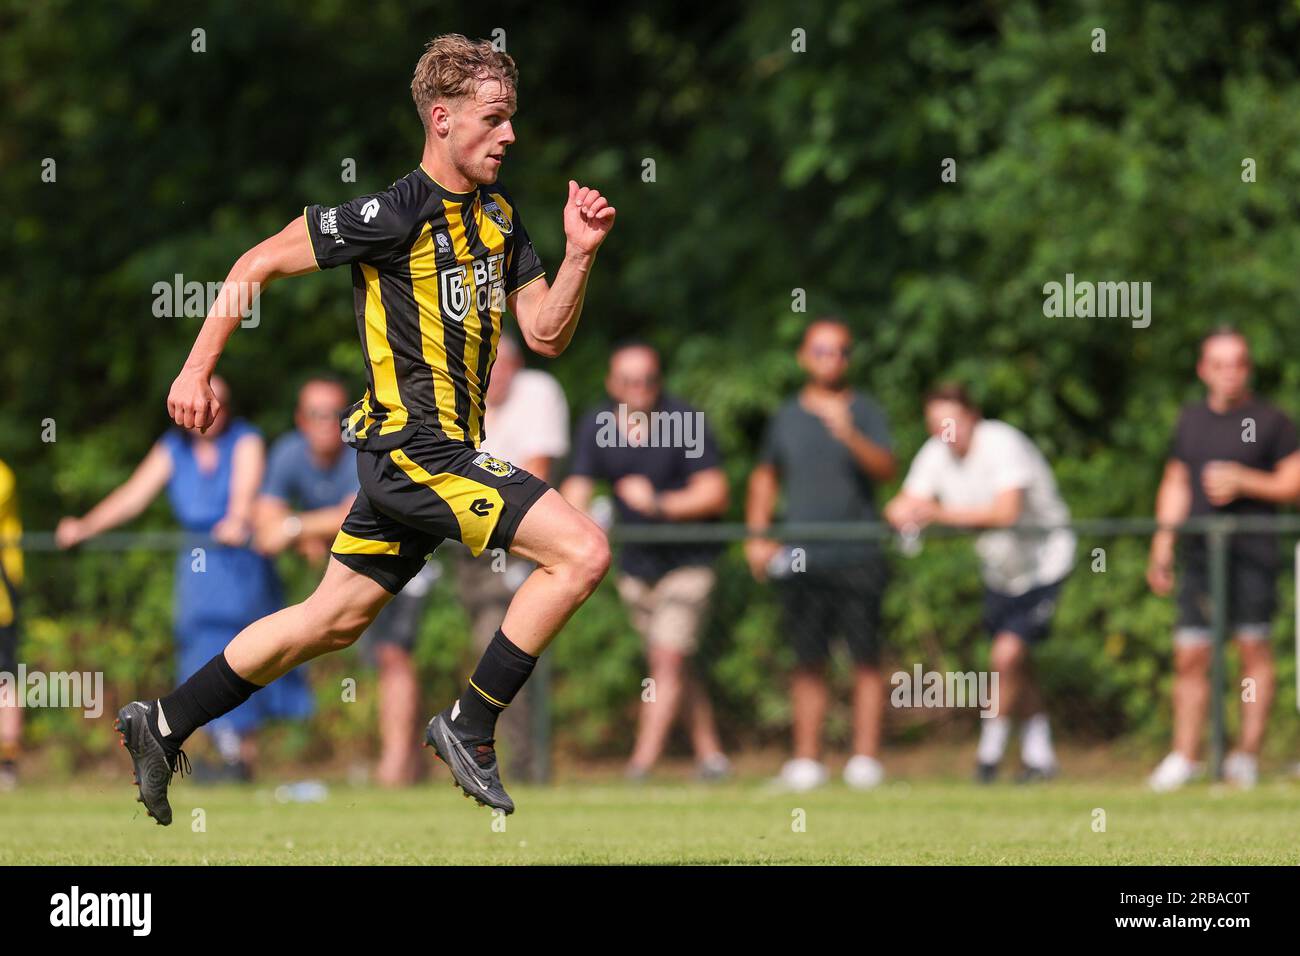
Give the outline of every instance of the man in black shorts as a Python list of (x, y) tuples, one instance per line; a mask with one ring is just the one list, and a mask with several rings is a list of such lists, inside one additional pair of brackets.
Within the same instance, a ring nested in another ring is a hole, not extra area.
[(166, 786), (184, 762), (180, 747), (188, 735), (299, 664), (352, 643), (446, 537), (462, 541), (475, 554), (499, 546), (538, 565), (519, 590), (461, 697), (429, 722), (426, 738), (467, 796), (509, 814), (515, 806), (501, 784), (494, 746), (496, 719), (523, 685), (544, 648), (605, 575), (611, 554), (601, 529), (528, 471), (481, 451), (487, 386), (507, 307), (514, 315), (528, 347), (549, 358), (564, 352), (574, 334), (597, 251), (612, 227), (616, 211), (598, 192), (571, 181), (563, 216), (567, 252), (551, 286), (510, 195), (496, 183), (506, 149), (512, 142), (517, 72), (512, 59), (486, 42), (449, 34), (432, 40), (417, 65), (410, 89), (426, 133), (420, 165), (385, 190), (332, 207), (311, 205), (282, 231), (253, 248), (235, 263), (168, 398), (169, 415), (181, 426), (205, 428), (219, 407), (208, 382), (226, 342), (265, 283), (348, 263), (369, 387), (344, 418), (345, 439), (356, 447), (360, 491), (334, 543), (324, 579), (308, 600), (253, 623), (171, 695), (122, 708), (117, 722), (138, 774), (141, 801), (160, 824), (171, 822)]
[(844, 768), (844, 782), (856, 789), (869, 789), (882, 783), (885, 771), (878, 758), (885, 702), (884, 680), (880, 668), (880, 609), (887, 568), (876, 542), (822, 541), (780, 544), (764, 536), (783, 486), (787, 522), (875, 521), (875, 484), (891, 479), (896, 468), (885, 414), (871, 398), (849, 386), (847, 378), (852, 341), (848, 326), (837, 318), (815, 320), (807, 329), (797, 357), (808, 378), (803, 388), (780, 407), (769, 425), (756, 466), (749, 479), (746, 520), (753, 537), (746, 542), (746, 558), (757, 579), (776, 578), (784, 610), (783, 626), (793, 642), (797, 664), (791, 683), (794, 755), (782, 768), (780, 783), (793, 790), (807, 790), (825, 783), (829, 775), (820, 757), (822, 727), (828, 706), (826, 667), (831, 639), (843, 638), (854, 660), (853, 755)]
[(912, 462), (899, 493), (885, 507), (885, 518), (906, 535), (932, 524), (980, 530), (975, 542), (984, 584), (984, 625), (992, 641), (989, 658), (993, 683), (990, 708), (981, 714), (975, 779), (988, 784), (997, 777), (1014, 723), (1019, 725), (1021, 744), (1021, 783), (1048, 779), (1058, 772), (1049, 717), (1033, 666), (1036, 649), (1048, 635), (1063, 582), (1073, 566), (1077, 541), (1068, 527), (1070, 512), (1060, 493), (1049, 462), (1027, 435), (1005, 421), (985, 418), (963, 385), (952, 381), (932, 388), (923, 402), (928, 438)]
[[(1300, 449), (1295, 426), (1281, 410), (1249, 392), (1251, 365), (1248, 343), (1239, 332), (1226, 328), (1214, 331), (1203, 340), (1196, 372), (1207, 388), (1206, 400), (1183, 408), (1157, 496), (1156, 517), (1164, 525), (1176, 525), (1191, 515), (1271, 515), (1278, 505), (1300, 497)], [(1224, 777), (1243, 787), (1253, 786), (1258, 776), (1257, 759), (1274, 691), (1274, 669), (1269, 641), (1276, 607), (1279, 544), (1273, 535), (1233, 535), (1230, 556), (1227, 618), (1241, 655), (1243, 678), (1253, 681), (1254, 696), (1243, 698), (1240, 741), (1224, 763)], [(1148, 779), (1152, 788), (1159, 791), (1175, 790), (1199, 774), (1197, 760), (1210, 695), (1211, 609), (1205, 538), (1198, 535), (1179, 541), (1178, 621), (1174, 637), (1174, 747)], [(1175, 588), (1175, 532), (1165, 529), (1153, 536), (1147, 578), (1155, 594), (1167, 595)]]

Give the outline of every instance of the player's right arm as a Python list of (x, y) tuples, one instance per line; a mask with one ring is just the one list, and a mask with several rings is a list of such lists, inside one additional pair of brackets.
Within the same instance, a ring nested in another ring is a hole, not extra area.
[(1169, 458), (1156, 497), (1155, 517), (1162, 527), (1153, 535), (1147, 572), (1147, 581), (1153, 592), (1162, 596), (1170, 593), (1174, 584), (1174, 549), (1176, 534), (1172, 527), (1184, 522), (1190, 513), (1192, 494), (1190, 471), (1184, 462), (1176, 458)]
[(182, 370), (173, 383), (167, 400), (169, 417), (181, 427), (205, 430), (215, 417), (220, 406), (210, 386), (210, 378), (233, 330), (250, 310), (254, 300), (267, 285), (281, 278), (316, 271), (318, 267), (303, 215), (299, 216), (278, 233), (248, 250), (236, 261), (209, 312)]

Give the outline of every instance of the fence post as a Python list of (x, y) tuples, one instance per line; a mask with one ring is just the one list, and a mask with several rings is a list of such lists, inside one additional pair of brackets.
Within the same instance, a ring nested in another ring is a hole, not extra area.
[(1225, 655), (1228, 636), (1228, 581), (1229, 547), (1232, 533), (1230, 521), (1214, 520), (1208, 532), (1210, 584), (1212, 604), (1212, 642), (1211, 695), (1212, 729), (1211, 746), (1211, 779), (1221, 780), (1226, 743), (1224, 682), (1225, 678)]
[(551, 778), (551, 655), (542, 655), (535, 666), (528, 689), (531, 697), (529, 714), (532, 737), (532, 783), (549, 783)]

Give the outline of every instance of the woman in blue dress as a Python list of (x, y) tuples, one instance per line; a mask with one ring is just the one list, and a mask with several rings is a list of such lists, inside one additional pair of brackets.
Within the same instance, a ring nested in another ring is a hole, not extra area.
[[(212, 384), (224, 408), (205, 433), (175, 427), (162, 436), (128, 480), (114, 490), (82, 518), (63, 518), (55, 532), (58, 545), (68, 548), (137, 517), (165, 488), (173, 513), (190, 538), (176, 556), (174, 620), (178, 677), (184, 680), (217, 654), (248, 624), (283, 607), (281, 584), (271, 561), (248, 547), (254, 503), (264, 471), (265, 447), (259, 431), (246, 420), (228, 415), (229, 387), (215, 376)], [(230, 772), (246, 779), (255, 753), (254, 732), (266, 718), (303, 719), (311, 714), (312, 700), (302, 667), (280, 678), (244, 704), (206, 727)]]

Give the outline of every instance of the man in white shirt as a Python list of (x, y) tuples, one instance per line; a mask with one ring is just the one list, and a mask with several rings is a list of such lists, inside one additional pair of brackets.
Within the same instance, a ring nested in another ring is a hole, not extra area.
[[(567, 455), (569, 448), (569, 410), (560, 382), (546, 372), (524, 367), (524, 356), (518, 341), (504, 333), (499, 340), (497, 357), (488, 386), (483, 449), (495, 457), (514, 464), (547, 481), (551, 481), (554, 461)], [(524, 559), (487, 549), (475, 560), (467, 548), (461, 547), (457, 564), (458, 590), (470, 622), (477, 652), (481, 654), (495, 634), (514, 593), (534, 567)], [(500, 718), (499, 735), (504, 745), (503, 762), (509, 765), (511, 775), (526, 780), (538, 780), (542, 765), (533, 751), (531, 733), (536, 703), (526, 684)]]
[(1030, 649), (1047, 636), (1062, 582), (1073, 566), (1076, 538), (1067, 527), (1035, 532), (1016, 529), (1024, 525), (1064, 525), (1071, 519), (1046, 459), (1023, 433), (1002, 421), (986, 420), (960, 385), (943, 385), (928, 393), (925, 403), (926, 424), (931, 436), (915, 457), (899, 494), (885, 508), (885, 518), (904, 533), (914, 533), (930, 523), (985, 529), (976, 542), (985, 588), (985, 623), (992, 637), (991, 668), (998, 675), (995, 717), (983, 719), (977, 754), (980, 781), (991, 782), (1006, 748), (1012, 718), (1021, 718), (1023, 779), (1050, 778), (1057, 770), (1048, 720), (1030, 663)]

